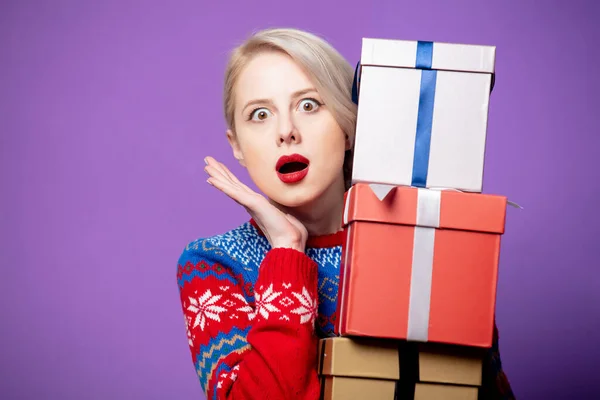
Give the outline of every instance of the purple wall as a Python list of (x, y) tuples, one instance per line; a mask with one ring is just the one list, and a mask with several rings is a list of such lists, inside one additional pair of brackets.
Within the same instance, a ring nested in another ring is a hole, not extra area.
[(597, 47), (599, 6), (592, 1), (545, 1), (496, 1), (424, 2), (382, 1), (296, 2), (262, 1), (230, 6), (230, 2), (202, 1), (85, 1), (1, 2), (0, 11), (0, 172), (2, 179), (0, 277), (0, 397), (7, 399), (203, 399), (188, 350), (175, 279), (176, 261), (186, 242), (229, 229), (247, 218), (243, 210), (205, 183), (202, 158), (210, 154), (226, 161), (242, 178), (248, 178), (234, 163), (225, 139), (221, 110), (221, 84), (226, 52), (252, 30), (272, 25), (301, 27), (325, 35), (353, 64), (358, 58), (362, 36), (489, 44), (497, 45), (497, 84), (492, 97), (484, 192), (502, 194), (524, 206), (525, 210), (510, 209), (504, 238), (497, 313), (505, 368), (520, 399), (581, 398), (598, 384), (600, 313), (598, 250), (599, 222), (597, 215), (600, 84)]

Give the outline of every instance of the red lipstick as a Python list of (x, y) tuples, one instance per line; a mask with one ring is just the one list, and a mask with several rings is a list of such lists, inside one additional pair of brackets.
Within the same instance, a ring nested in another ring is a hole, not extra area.
[(280, 157), (276, 164), (277, 175), (282, 182), (290, 184), (299, 182), (306, 177), (309, 167), (309, 159), (298, 154), (293, 154), (291, 155), (287, 155)]

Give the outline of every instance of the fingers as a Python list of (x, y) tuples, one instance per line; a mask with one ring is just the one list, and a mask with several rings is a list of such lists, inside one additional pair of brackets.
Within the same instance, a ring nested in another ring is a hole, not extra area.
[(215, 175), (214, 172), (218, 173), (228, 180), (233, 184), (238, 185), (242, 189), (247, 191), (251, 193), (255, 193), (251, 189), (238, 180), (236, 176), (223, 164), (219, 162), (212, 157), (205, 157), (205, 161), (208, 166), (204, 169), (208, 171), (214, 169), (213, 173), (210, 175)]
[(234, 183), (236, 183), (240, 184), (239, 180), (233, 175), (225, 165), (219, 162), (213, 158), (211, 157), (206, 157), (205, 162), (206, 160), (207, 166), (214, 167), (217, 171), (230, 180)]
[(216, 176), (211, 176), (207, 179), (207, 183), (208, 183), (216, 188), (231, 198), (239, 204), (247, 208), (246, 202), (244, 198), (246, 194), (245, 192), (241, 190), (226, 179), (221, 175)]
[(212, 157), (206, 157), (206, 164), (205, 171), (210, 175), (207, 182), (218, 189), (232, 199), (245, 208), (262, 230), (272, 246), (281, 245), (285, 247), (301, 246), (303, 250), (307, 235), (307, 231), (300, 221), (290, 215), (286, 215), (273, 205), (263, 196), (255, 192), (242, 183), (222, 164), (218, 162)]
[(254, 191), (247, 186), (238, 179), (224, 164), (212, 159), (211, 161), (215, 162), (217, 164), (221, 171), (223, 171), (228, 177), (230, 179), (235, 183), (239, 185), (245, 190), (250, 191), (248, 192), (254, 193)]
[(206, 164), (205, 171), (209, 173), (211, 176), (215, 176), (220, 175), (225, 179), (230, 180), (232, 184), (233, 182), (230, 176), (223, 165), (215, 160), (214, 158), (210, 157), (206, 157), (205, 160)]
[(258, 194), (239, 182), (227, 168), (222, 164), (218, 162), (212, 157), (207, 157), (205, 171), (210, 175), (206, 182), (220, 190), (239, 204), (245, 207), (251, 214), (256, 211), (260, 199)]

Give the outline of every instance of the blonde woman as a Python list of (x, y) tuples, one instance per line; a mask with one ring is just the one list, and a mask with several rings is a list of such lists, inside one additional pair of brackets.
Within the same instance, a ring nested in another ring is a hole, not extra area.
[[(349, 186), (351, 153), (357, 109), (351, 98), (354, 69), (332, 46), (313, 34), (293, 29), (272, 29), (258, 32), (233, 51), (226, 72), (224, 95), (224, 110), (228, 128), (226, 135), (235, 157), (264, 195), (258, 194), (239, 181), (223, 164), (210, 157), (206, 157), (207, 182), (245, 208), (251, 217), (249, 221), (222, 235), (196, 240), (187, 245), (179, 260), (177, 277), (191, 354), (202, 388), (208, 399), (318, 399), (320, 390), (316, 367), (317, 339), (332, 334), (336, 316), (337, 285), (343, 236), (342, 223), (344, 195)], [(498, 398), (510, 398), (511, 394), (496, 357), (489, 379)]]

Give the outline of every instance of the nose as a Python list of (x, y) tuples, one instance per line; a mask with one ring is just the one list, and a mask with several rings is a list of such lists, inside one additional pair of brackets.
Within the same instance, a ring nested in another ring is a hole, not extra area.
[(301, 138), (300, 133), (296, 127), (296, 126), (291, 115), (282, 115), (278, 122), (277, 145), (289, 144), (293, 143), (297, 144), (300, 143)]

